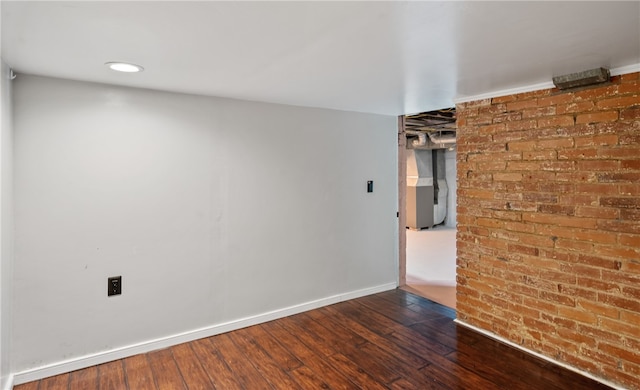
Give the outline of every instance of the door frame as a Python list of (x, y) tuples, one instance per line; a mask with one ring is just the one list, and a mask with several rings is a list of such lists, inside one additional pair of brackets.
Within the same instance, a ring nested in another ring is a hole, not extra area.
[(398, 287), (402, 287), (406, 285), (406, 208), (406, 185), (407, 177), (406, 145), (407, 141), (405, 133), (405, 116), (403, 115), (398, 117), (398, 245), (399, 252), (398, 257), (399, 268), (398, 281)]

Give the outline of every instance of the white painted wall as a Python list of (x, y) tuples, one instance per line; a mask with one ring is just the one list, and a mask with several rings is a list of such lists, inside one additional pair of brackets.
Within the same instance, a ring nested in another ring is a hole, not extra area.
[[(16, 372), (269, 312), (329, 297), (397, 283), (397, 150), (395, 117), (278, 105), (166, 93), (22, 75), (14, 82), (16, 247), (13, 356)], [(123, 295), (106, 298), (106, 279), (114, 275), (123, 275)], [(374, 193), (366, 193), (366, 180), (374, 180)]]
[(10, 357), (11, 345), (11, 332), (13, 272), (13, 179), (12, 171), (13, 153), (12, 94), (10, 75), (10, 69), (0, 58), (0, 389), (9, 388), (11, 380), (11, 361)]
[(445, 176), (448, 187), (447, 202), (447, 214), (445, 220), (445, 226), (450, 227), (457, 227), (457, 214), (456, 210), (457, 204), (457, 186), (456, 163), (456, 150), (454, 149), (453, 151), (445, 150)]

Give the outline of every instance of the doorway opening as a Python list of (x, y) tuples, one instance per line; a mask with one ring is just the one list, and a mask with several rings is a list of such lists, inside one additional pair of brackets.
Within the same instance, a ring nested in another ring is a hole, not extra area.
[[(405, 218), (400, 218), (401, 242), (400, 284), (402, 288), (455, 309), (456, 287), (456, 122), (455, 107), (401, 117), (399, 124), (400, 206)], [(403, 254), (405, 263), (402, 265)]]

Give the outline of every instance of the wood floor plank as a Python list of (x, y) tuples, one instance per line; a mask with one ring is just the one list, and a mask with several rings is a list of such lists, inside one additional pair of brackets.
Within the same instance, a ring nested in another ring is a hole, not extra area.
[[(472, 389), (495, 390), (505, 389), (498, 385), (446, 359), (442, 359), (436, 364), (432, 364), (420, 370), (422, 374), (445, 385), (449, 389)], [(538, 387), (532, 387), (534, 390)]]
[(23, 384), (17, 385), (13, 387), (13, 390), (39, 390), (40, 381), (34, 381)]
[[(129, 389), (142, 390), (157, 390), (150, 365), (146, 355), (142, 354), (143, 355), (137, 355), (123, 359), (125, 374), (129, 388)], [(90, 387), (79, 387), (78, 390), (88, 388)]]
[[(416, 368), (424, 367), (428, 362), (428, 361), (404, 347), (398, 344), (393, 342), (373, 331), (366, 325), (367, 319), (360, 316), (355, 320), (346, 315), (336, 311), (334, 311), (334, 320), (338, 322), (343, 326), (354, 331), (369, 342), (393, 354), (398, 358), (402, 360), (407, 364)], [(332, 312), (332, 308), (326, 308), (328, 312)], [(403, 330), (405, 328), (397, 328), (397, 331)], [(361, 321), (364, 321), (364, 325)]]
[(339, 350), (345, 345), (357, 347), (367, 342), (364, 338), (348, 329), (335, 323), (332, 318), (322, 314), (320, 311), (312, 311), (321, 315), (319, 316), (313, 316), (308, 313), (303, 313), (300, 318), (301, 320), (301, 325), (311, 332), (318, 335), (321, 340), (329, 345), (335, 350)]
[(404, 326), (383, 315), (376, 312), (372, 312), (369, 308), (357, 302), (349, 301), (344, 305), (333, 305), (326, 308), (332, 311), (342, 314), (368, 327), (372, 331), (380, 335), (384, 335), (392, 333), (394, 331), (402, 329)]
[(209, 339), (210, 341), (231, 370), (239, 383), (246, 389), (271, 389), (270, 385), (247, 359), (233, 342), (228, 334), (222, 334)]
[(17, 386), (15, 390), (169, 390), (311, 389), (429, 389), (433, 390), (458, 389), (562, 390), (566, 389), (597, 390), (610, 389), (607, 386), (494, 340), (453, 322), (455, 311), (402, 290), (393, 290), (344, 302), (236, 331), (179, 345), (166, 349), (132, 357)]
[(147, 356), (154, 378), (158, 390), (185, 390), (187, 389), (181, 374), (174, 359), (170, 349), (164, 349), (148, 353)]
[(325, 382), (333, 389), (358, 389), (358, 387), (345, 376), (309, 349), (296, 337), (289, 332), (277, 322), (272, 322), (260, 325), (275, 338), (317, 376), (321, 377), (323, 382)]
[(70, 375), (67, 373), (55, 376), (46, 378), (41, 380), (40, 387), (41, 390), (67, 390), (69, 386), (69, 379)]
[(233, 373), (213, 346), (210, 341), (211, 338), (197, 340), (191, 343), (194, 351), (201, 362), (206, 369), (208, 375), (211, 381), (214, 385), (216, 389), (221, 389), (240, 390), (242, 387), (235, 377)]
[(201, 362), (197, 357), (190, 344), (186, 343), (171, 347), (172, 354), (184, 381), (189, 390), (206, 390), (211, 389), (213, 385), (208, 375), (202, 366)]
[(241, 330), (228, 334), (234, 343), (266, 380), (275, 388), (298, 389), (302, 389), (285, 370), (283, 370), (271, 356), (259, 345), (255, 341), (248, 332), (244, 330)]
[(370, 390), (383, 390), (388, 388), (383, 385), (384, 380), (380, 381), (373, 377), (374, 375), (379, 373), (379, 371), (375, 371), (371, 374), (372, 371), (363, 368), (361, 364), (356, 363), (355, 361), (340, 353), (330, 356), (329, 359), (333, 366), (346, 376), (360, 388)]
[(97, 388), (98, 384), (98, 370), (97, 366), (94, 366), (81, 370), (74, 371), (70, 373), (70, 377), (69, 390), (77, 390), (92, 389)]
[(291, 372), (292, 376), (301, 387), (305, 389), (330, 389), (330, 386), (323, 380), (321, 376), (315, 374), (312, 370), (305, 366), (300, 366)]
[[(397, 379), (401, 375), (389, 368), (387, 362), (382, 362), (378, 359), (374, 359), (369, 355), (361, 350), (364, 344), (340, 344), (328, 343), (327, 340), (336, 339), (335, 334), (319, 324), (315, 324), (310, 320), (299, 315), (289, 319), (291, 321), (279, 321), (279, 324), (285, 328), (288, 332), (294, 335), (308, 348), (319, 356), (324, 356), (327, 362), (355, 383), (354, 379), (350, 374), (352, 371), (349, 366), (343, 366), (343, 362), (340, 358), (332, 359), (332, 357), (340, 352), (347, 355), (357, 367), (382, 383), (389, 383)], [(345, 369), (350, 372), (344, 372)]]
[(431, 314), (425, 311), (417, 312), (407, 307), (392, 303), (386, 300), (379, 300), (374, 297), (365, 297), (364, 299), (357, 301), (361, 304), (365, 306), (370, 310), (377, 312), (391, 319), (396, 322), (405, 326), (409, 326), (420, 322), (432, 318)]
[(266, 352), (276, 361), (279, 366), (288, 371), (297, 369), (303, 365), (293, 354), (286, 349), (273, 337), (260, 326), (253, 326), (245, 329)]
[(321, 356), (329, 356), (337, 352), (331, 345), (324, 342), (324, 340), (317, 334), (313, 332), (308, 332), (305, 328), (304, 321), (299, 318), (301, 317), (290, 317), (282, 319), (282, 320), (278, 323), (290, 333), (294, 335), (311, 350), (315, 353)]
[(101, 390), (118, 390), (127, 389), (126, 385), (122, 360), (118, 360), (107, 363), (98, 366), (98, 388)]

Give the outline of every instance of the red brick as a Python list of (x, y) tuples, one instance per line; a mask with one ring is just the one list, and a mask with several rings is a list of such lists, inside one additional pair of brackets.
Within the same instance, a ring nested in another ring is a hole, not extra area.
[(605, 173), (598, 174), (598, 181), (603, 183), (610, 182), (633, 182), (640, 181), (640, 172), (636, 173), (627, 172), (623, 173), (615, 172)]
[(597, 220), (590, 218), (579, 218), (567, 216), (533, 213), (523, 213), (523, 221), (546, 224), (552, 224), (560, 226), (566, 226), (584, 228), (595, 228), (597, 225)]
[(516, 95), (508, 95), (504, 96), (496, 97), (492, 98), (492, 104), (500, 104), (502, 103), (515, 101), (517, 99)]
[(477, 108), (491, 105), (491, 103), (492, 99), (488, 98), (469, 102), (467, 102), (460, 104), (465, 106), (461, 107), (460, 111), (463, 111), (470, 108)]
[[(587, 311), (591, 312), (599, 316), (603, 316), (616, 319), (618, 318), (620, 312), (619, 309), (615, 308), (605, 305), (600, 304), (590, 301), (582, 299), (578, 301), (578, 306), (582, 308)], [(591, 330), (591, 334), (599, 335), (601, 338), (605, 338), (598, 333), (605, 333), (615, 336), (610, 336), (611, 338), (620, 337), (616, 334), (612, 334), (608, 332), (604, 332), (597, 329)]]
[(587, 114), (581, 114), (576, 117), (576, 124), (588, 123), (603, 122), (610, 122), (618, 120), (618, 111), (606, 111), (604, 112), (593, 113)]
[(573, 101), (573, 95), (568, 93), (562, 93), (564, 94), (550, 95), (552, 96), (542, 97), (538, 99), (538, 106), (540, 107), (557, 105)]
[(537, 162), (525, 161), (510, 161), (507, 165), (507, 170), (512, 171), (534, 171), (539, 170), (540, 166), (541, 165)]
[(522, 110), (526, 108), (537, 107), (537, 99), (533, 99), (529, 100), (525, 100), (521, 101), (509, 102), (506, 103), (507, 109), (509, 111), (517, 111)]
[(567, 104), (558, 105), (557, 110), (558, 115), (570, 113), (579, 113), (588, 112), (593, 110), (595, 106), (593, 102), (589, 101), (580, 102)]
[(614, 96), (618, 93), (618, 85), (612, 85), (604, 87), (597, 87), (584, 90), (573, 93), (575, 101), (592, 100), (602, 99), (607, 97)]
[(572, 183), (563, 183), (551, 182), (549, 181), (555, 179), (555, 174), (551, 172), (539, 172), (545, 176), (541, 176), (541, 180), (545, 180), (537, 185), (540, 192), (568, 193), (571, 193), (575, 191), (576, 185)]
[(620, 169), (625, 170), (640, 170), (640, 160), (622, 160), (624, 161), (620, 161)]
[(623, 360), (632, 362), (636, 364), (640, 364), (640, 352), (636, 351), (631, 351), (625, 348), (620, 348), (620, 347), (605, 343), (599, 343), (599, 350), (609, 354)]
[[(537, 127), (540, 128), (549, 127), (570, 126), (574, 125), (574, 120), (573, 116), (555, 116), (553, 117), (549, 117), (541, 118), (537, 120)], [(617, 115), (616, 118), (617, 120)]]
[(522, 113), (518, 112), (513, 112), (515, 113), (506, 113), (498, 115), (495, 115), (492, 120), (493, 123), (498, 123), (514, 121), (518, 121), (522, 119)]
[[(598, 302), (604, 303), (625, 310), (640, 312), (640, 300), (636, 299), (630, 299), (603, 293), (598, 293)], [(637, 333), (640, 334), (640, 329)]]
[(505, 113), (507, 109), (505, 104), (492, 104), (493, 105), (480, 107), (478, 110), (478, 114), (480, 115), (484, 115), (491, 114), (492, 117), (496, 114), (498, 114)]
[(564, 306), (575, 307), (575, 298), (568, 296), (554, 293), (546, 291), (540, 291), (540, 298), (548, 301), (557, 303)]
[(575, 193), (585, 193), (601, 195), (613, 195), (617, 194), (618, 190), (618, 185), (615, 183), (580, 183), (575, 185)]
[[(619, 243), (622, 245), (630, 246), (640, 248), (640, 235), (623, 234), (619, 234)], [(505, 226), (506, 228), (506, 223)]]
[(624, 83), (628, 83), (638, 81), (636, 80), (640, 80), (640, 72), (632, 72), (634, 73), (629, 73), (620, 75), (620, 81)]
[(624, 295), (630, 298), (640, 299), (640, 288), (630, 287), (623, 287), (622, 291), (623, 295)]
[(537, 128), (537, 121), (534, 119), (529, 119), (527, 120), (513, 121), (509, 122), (505, 122), (505, 129), (508, 131), (517, 131), (535, 129)]
[[(617, 333), (622, 333), (636, 338), (640, 338), (640, 326), (637, 326), (637, 323), (629, 322), (616, 321), (615, 319), (601, 318), (601, 324), (603, 329), (606, 330)], [(624, 311), (621, 311), (621, 316), (624, 316)]]
[(618, 260), (627, 259), (632, 260), (640, 258), (640, 248), (636, 249), (616, 246), (594, 245), (593, 252), (598, 255), (608, 257), (615, 258)]
[(549, 106), (547, 107), (540, 107), (525, 109), (522, 112), (522, 118), (535, 118), (545, 116), (556, 115), (556, 108), (553, 106)]
[(597, 224), (597, 228), (601, 230), (611, 231), (616, 232), (625, 233), (640, 234), (640, 224), (634, 221), (605, 220), (598, 220)]
[(546, 149), (551, 148), (555, 149), (570, 148), (574, 146), (574, 138), (559, 138), (547, 140), (541, 140), (537, 142), (536, 147), (540, 149)]
[(489, 124), (478, 128), (478, 132), (481, 134), (493, 134), (498, 133), (504, 130), (506, 126), (505, 123), (498, 123), (494, 124)]
[(620, 314), (620, 320), (626, 323), (631, 324), (640, 324), (640, 313), (635, 313), (627, 311), (621, 311)]
[(574, 161), (544, 161), (541, 165), (541, 170), (556, 171), (571, 171), (576, 169), (576, 165), (575, 165)]
[(595, 256), (586, 254), (579, 254), (577, 261), (579, 263), (586, 264), (591, 266), (609, 269), (618, 270), (621, 268), (621, 262), (616, 260), (607, 259), (599, 256)]
[(640, 106), (638, 106), (634, 107), (626, 108), (620, 111), (620, 119), (625, 121), (627, 120), (640, 119)]
[[(598, 320), (597, 316), (591, 312), (583, 310), (566, 307), (558, 307), (558, 314), (563, 317), (577, 321), (581, 323), (588, 324), (596, 324)], [(589, 340), (594, 340), (594, 338), (587, 335), (583, 335)]]
[(631, 147), (627, 148), (618, 148), (598, 149), (597, 158), (622, 159), (637, 158), (638, 155), (640, 155), (640, 147)]
[(522, 174), (520, 173), (497, 173), (493, 174), (493, 180), (496, 181), (518, 181), (522, 180)]
[(618, 90), (619, 94), (636, 94), (640, 93), (640, 81), (636, 80), (619, 85)]
[(577, 160), (598, 158), (599, 157), (597, 149), (568, 149), (562, 150), (557, 152), (557, 158), (560, 160)]
[(636, 105), (640, 105), (640, 96), (627, 96), (623, 97), (617, 97), (601, 100), (597, 102), (598, 109), (618, 108), (631, 106)]
[(598, 196), (591, 194), (570, 194), (568, 195), (561, 195), (558, 202), (560, 204), (573, 205), (577, 207), (582, 206), (598, 206)]
[(577, 169), (584, 171), (615, 171), (620, 169), (620, 162), (616, 160), (598, 160), (596, 161), (578, 161), (577, 165)]
[(547, 149), (549, 150), (523, 151), (522, 158), (524, 160), (555, 160), (557, 155), (557, 150)]
[(620, 208), (620, 218), (621, 220), (632, 221), (640, 221), (640, 209)]
[(593, 146), (603, 146), (616, 145), (618, 142), (618, 135), (610, 134), (602, 135), (584, 137), (579, 137), (575, 138), (575, 147), (578, 148)]
[(600, 200), (600, 205), (606, 207), (629, 208), (636, 208), (636, 209), (640, 208), (640, 198), (636, 197), (601, 197)]

